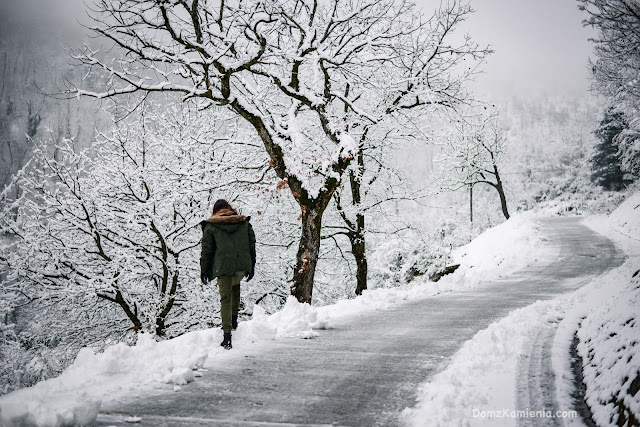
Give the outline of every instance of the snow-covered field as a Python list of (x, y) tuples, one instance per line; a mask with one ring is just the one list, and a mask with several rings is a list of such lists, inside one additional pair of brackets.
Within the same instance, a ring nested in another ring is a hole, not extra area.
[(73, 364), (58, 377), (0, 397), (0, 422), (4, 425), (31, 425), (52, 426), (86, 424), (96, 419), (102, 401), (153, 387), (170, 387), (179, 393), (181, 385), (196, 380), (205, 363), (209, 369), (259, 348), (256, 343), (264, 344), (283, 338), (315, 338), (317, 329), (331, 328), (333, 322), (368, 311), (383, 309), (404, 301), (422, 298), (452, 290), (475, 286), (479, 283), (523, 266), (539, 253), (544, 241), (539, 236), (535, 221), (521, 217), (515, 217), (499, 226), (485, 232), (470, 244), (453, 252), (453, 262), (463, 264), (456, 273), (442, 278), (438, 283), (428, 282), (424, 277), (399, 288), (385, 288), (367, 291), (357, 298), (318, 308), (299, 303), (291, 297), (282, 310), (269, 316), (258, 305), (254, 308), (252, 320), (241, 323), (233, 335), (234, 349), (228, 353), (218, 345), (223, 333), (218, 328), (189, 333), (172, 340), (157, 342), (149, 335), (141, 335), (133, 348), (119, 343), (96, 355), (89, 348), (81, 351)]
[[(587, 401), (598, 425), (615, 425), (618, 419), (619, 402), (638, 419), (640, 415), (640, 349), (638, 328), (636, 318), (640, 310), (640, 262), (640, 242), (633, 237), (640, 235), (640, 192), (630, 197), (608, 217), (590, 218), (586, 223), (596, 230), (612, 238), (626, 253), (629, 258), (622, 266), (594, 279), (591, 283), (570, 294), (548, 301), (540, 301), (530, 306), (515, 310), (508, 316), (479, 332), (456, 353), (448, 367), (422, 386), (419, 395), (419, 404), (414, 408), (407, 408), (402, 415), (406, 424), (414, 426), (437, 425), (516, 425), (518, 418), (536, 418), (558, 416), (566, 425), (581, 424), (569, 411), (573, 410), (572, 398), (573, 378), (570, 372), (569, 347), (576, 329), (580, 340), (578, 351), (583, 359)], [(560, 321), (554, 340), (552, 362), (556, 377), (556, 391), (560, 413), (517, 413), (516, 398), (517, 361), (531, 343), (540, 328)]]

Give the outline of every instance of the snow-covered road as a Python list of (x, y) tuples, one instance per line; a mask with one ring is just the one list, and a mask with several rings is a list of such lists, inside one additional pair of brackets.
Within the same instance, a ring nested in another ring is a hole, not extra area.
[(623, 263), (624, 255), (607, 238), (582, 225), (580, 218), (554, 218), (542, 221), (541, 233), (549, 240), (549, 255), (541, 256), (539, 262), (503, 278), (471, 290), (450, 292), (395, 306), (387, 310), (367, 313), (334, 323), (334, 329), (324, 331), (314, 340), (279, 340), (263, 346), (259, 344), (241, 360), (236, 359), (224, 369), (211, 369), (195, 382), (182, 387), (179, 393), (157, 389), (149, 395), (112, 402), (103, 402), (98, 425), (121, 425), (129, 415), (140, 416), (142, 425), (164, 426), (245, 425), (314, 425), (387, 426), (400, 424), (399, 415), (404, 408), (415, 406), (418, 386), (440, 370), (465, 341), (514, 309), (576, 289), (596, 275)]

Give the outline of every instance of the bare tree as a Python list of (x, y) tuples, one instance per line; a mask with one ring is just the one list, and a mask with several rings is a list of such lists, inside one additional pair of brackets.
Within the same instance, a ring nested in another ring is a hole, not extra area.
[(441, 178), (443, 186), (447, 189), (455, 191), (470, 188), (478, 184), (486, 184), (494, 188), (499, 195), (502, 212), (506, 219), (509, 219), (509, 215), (506, 197), (503, 184), (499, 170), (503, 159), (506, 140), (497, 113), (493, 113), (488, 116), (482, 117), (479, 123), (472, 123), (465, 119), (458, 120), (454, 125), (454, 130), (447, 135), (445, 143), (443, 144), (441, 160), (445, 163), (445, 170)]
[[(197, 255), (201, 233), (199, 226), (202, 213), (209, 211), (215, 186), (227, 187), (238, 186), (261, 179), (268, 168), (256, 148), (234, 158), (247, 168), (240, 174), (231, 162), (226, 161), (229, 140), (217, 138), (221, 128), (226, 127), (227, 139), (232, 136), (222, 115), (213, 111), (208, 112), (206, 127), (198, 121), (205, 116), (189, 109), (165, 108), (163, 112), (155, 110), (145, 111), (140, 120), (121, 122), (95, 142), (91, 150), (78, 151), (72, 140), (64, 139), (56, 144), (56, 152), (51, 152), (49, 142), (34, 142), (34, 162), (40, 163), (38, 168), (27, 167), (17, 178), (23, 193), (18, 200), (4, 200), (6, 207), (0, 214), (0, 232), (9, 232), (18, 238), (0, 248), (0, 272), (7, 273), (11, 280), (3, 287), (3, 296), (38, 302), (43, 306), (54, 304), (71, 308), (73, 304), (59, 304), (62, 298), (78, 299), (81, 313), (95, 303), (96, 297), (120, 310), (118, 317), (125, 317), (134, 331), (143, 330), (161, 336), (176, 336), (198, 324), (205, 326), (216, 296), (197, 287), (181, 285), (198, 278)], [(202, 155), (202, 146), (211, 150), (209, 155)], [(18, 210), (17, 218), (10, 214), (16, 205)], [(210, 176), (217, 176), (216, 182), (210, 182)]]
[[(380, 103), (372, 101), (379, 92), (374, 85), (367, 86), (364, 79), (373, 74), (390, 79), (387, 84), (398, 85), (403, 75), (394, 71), (398, 63), (408, 59), (398, 38), (417, 33), (424, 25), (421, 15), (411, 3), (401, 0), (319, 1), (315, 0), (238, 2), (216, 2), (204, 0), (161, 2), (146, 0), (100, 0), (94, 7), (94, 32), (113, 41), (126, 54), (113, 64), (100, 59), (95, 51), (87, 50), (75, 56), (80, 62), (110, 71), (106, 89), (101, 92), (73, 89), (75, 95), (103, 98), (134, 93), (173, 92), (182, 95), (183, 101), (196, 100), (203, 106), (214, 104), (224, 106), (246, 120), (257, 134), (270, 158), (270, 165), (279, 178), (289, 189), (300, 208), (301, 233), (290, 291), (302, 302), (310, 302), (318, 256), (323, 213), (356, 155), (359, 140), (364, 130), (345, 127), (346, 114), (353, 114), (364, 122), (378, 122), (375, 109)], [(407, 87), (409, 91), (429, 83), (419, 79), (421, 84)], [(358, 86), (362, 91), (350, 92), (348, 86)]]
[[(357, 283), (355, 293), (359, 296), (367, 287), (366, 218), (388, 201), (396, 201), (400, 199), (414, 200), (420, 197), (416, 192), (410, 193), (402, 183), (408, 180), (393, 164), (394, 152), (404, 146), (410, 141), (420, 144), (427, 144), (427, 138), (421, 128), (426, 121), (445, 110), (453, 110), (460, 106), (470, 105), (475, 101), (464, 85), (475, 77), (483, 61), (491, 51), (488, 47), (481, 47), (467, 36), (452, 41), (454, 31), (474, 11), (465, 1), (453, 1), (441, 5), (416, 33), (398, 36), (398, 43), (404, 46), (393, 71), (396, 76), (392, 77), (387, 74), (367, 76), (367, 83), (375, 82), (381, 91), (370, 101), (375, 108), (377, 118), (374, 123), (351, 113), (349, 127), (362, 129), (354, 165), (348, 171), (347, 191), (337, 191), (335, 196), (336, 206), (345, 226), (342, 233), (348, 237), (355, 260)], [(381, 186), (373, 185), (381, 176), (395, 178), (394, 182)], [(348, 86), (346, 95), (366, 92), (358, 87)], [(344, 196), (348, 196), (349, 210), (344, 204)], [(350, 111), (345, 103), (345, 114)]]

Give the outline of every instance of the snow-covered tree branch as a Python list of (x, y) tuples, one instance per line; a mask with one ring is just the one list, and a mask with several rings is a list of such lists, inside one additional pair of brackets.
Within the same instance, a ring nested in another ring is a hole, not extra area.
[[(89, 301), (97, 297), (117, 307), (134, 330), (144, 330), (161, 336), (181, 334), (187, 325), (200, 322), (208, 325), (211, 308), (195, 309), (191, 304), (206, 305), (216, 300), (216, 295), (198, 286), (197, 255), (201, 233), (198, 226), (203, 214), (209, 211), (214, 189), (246, 186), (249, 182), (260, 181), (267, 171), (261, 149), (243, 147), (233, 158), (245, 166), (242, 170), (226, 158), (234, 143), (233, 136), (244, 139), (240, 131), (220, 113), (207, 115), (205, 127), (199, 121), (204, 117), (192, 109), (170, 108), (161, 113), (151, 107), (141, 112), (140, 120), (119, 123), (108, 133), (101, 134), (90, 150), (77, 151), (73, 140), (65, 139), (55, 147), (55, 154), (46, 148), (51, 144), (35, 142), (33, 167), (28, 166), (17, 179), (23, 191), (20, 199), (6, 203), (2, 213), (2, 232), (14, 237), (0, 251), (0, 262), (10, 284), (3, 291), (17, 299), (79, 298)], [(223, 126), (226, 140), (218, 136)]]
[[(367, 289), (366, 224), (365, 216), (371, 217), (375, 209), (379, 210), (386, 201), (419, 199), (421, 195), (407, 187), (408, 179), (391, 164), (395, 151), (410, 143), (425, 144), (428, 139), (423, 129), (424, 123), (445, 110), (454, 110), (460, 106), (473, 104), (475, 98), (465, 89), (465, 83), (473, 79), (490, 50), (475, 43), (467, 35), (454, 45), (451, 40), (453, 32), (473, 11), (466, 2), (450, 2), (441, 5), (427, 21), (413, 34), (398, 37), (401, 48), (396, 57), (397, 62), (393, 68), (376, 69), (362, 81), (358, 80), (346, 88), (345, 96), (356, 94), (365, 96), (369, 93), (366, 86), (375, 84), (379, 91), (370, 97), (370, 104), (375, 106), (377, 120), (365, 120), (354, 112), (349, 119), (347, 128), (363, 129), (360, 135), (355, 163), (348, 171), (348, 191), (339, 191), (335, 197), (337, 209), (344, 223), (344, 234), (348, 237), (355, 260), (357, 281), (356, 295)], [(345, 112), (352, 110), (351, 105), (345, 101)], [(376, 185), (375, 181), (381, 177), (384, 185)], [(358, 83), (366, 84), (363, 89)], [(345, 200), (351, 205), (346, 207)]]
[[(404, 109), (465, 98), (457, 79), (452, 77), (458, 57), (470, 54), (469, 41), (463, 42), (461, 50), (443, 41), (449, 32), (469, 10), (467, 5), (452, 2), (455, 13), (436, 14), (432, 20), (425, 20), (413, 4), (403, 0), (317, 1), (306, 0), (242, 2), (187, 1), (163, 2), (132, 0), (101, 0), (95, 4), (93, 32), (114, 42), (125, 54), (110, 64), (100, 59), (98, 53), (88, 48), (74, 57), (83, 64), (108, 71), (107, 85), (102, 92), (71, 88), (73, 95), (103, 98), (134, 93), (173, 92), (181, 94), (183, 101), (196, 99), (226, 107), (247, 121), (262, 142), (274, 172), (289, 188), (300, 208), (301, 234), (291, 292), (301, 301), (311, 302), (323, 213), (355, 156), (364, 126), (347, 126), (351, 116), (361, 123), (375, 124), (388, 115), (400, 115)], [(386, 104), (379, 98), (387, 94), (381, 87), (393, 87), (396, 92)], [(425, 56), (425, 49), (415, 46), (429, 46), (430, 56)], [(435, 96), (446, 89), (447, 97)]]

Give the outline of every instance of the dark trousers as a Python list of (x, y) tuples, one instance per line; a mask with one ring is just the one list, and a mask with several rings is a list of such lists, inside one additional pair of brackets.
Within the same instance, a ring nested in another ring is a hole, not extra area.
[(229, 275), (220, 276), (217, 278), (217, 282), (220, 294), (221, 306), (220, 310), (222, 322), (222, 326), (224, 333), (231, 333), (232, 329), (232, 315), (237, 315), (239, 310), (240, 296), (240, 283), (246, 272), (240, 271)]

